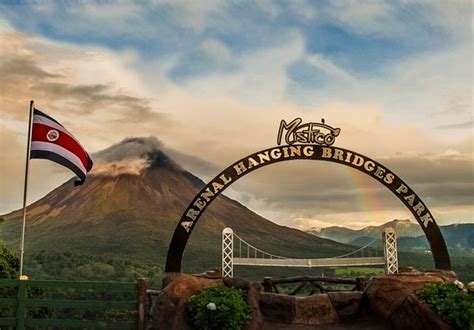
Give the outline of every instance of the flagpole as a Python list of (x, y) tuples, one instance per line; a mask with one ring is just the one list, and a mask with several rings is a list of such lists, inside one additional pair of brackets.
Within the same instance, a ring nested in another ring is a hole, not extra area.
[(30, 102), (29, 116), (28, 135), (27, 147), (26, 160), (25, 173), (24, 184), (23, 207), (23, 219), (22, 228), (20, 260), (20, 279), (23, 275), (23, 271), (24, 249), (25, 232), (26, 224), (26, 213), (27, 191), (28, 180), (29, 166), (30, 154), (31, 144), (32, 122), (33, 118), (34, 102), (32, 99)]

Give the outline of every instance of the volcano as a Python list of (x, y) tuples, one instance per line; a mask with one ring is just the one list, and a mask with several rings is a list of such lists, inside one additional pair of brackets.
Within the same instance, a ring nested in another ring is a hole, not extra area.
[[(205, 184), (202, 180), (187, 171), (164, 152), (162, 144), (156, 138), (129, 138), (94, 155), (96, 165), (82, 186), (74, 187), (73, 178), (27, 207), (26, 259), (36, 251), (59, 252), (71, 251), (92, 255), (99, 255), (157, 264), (163, 269), (169, 243), (179, 219), (190, 202)], [(293, 257), (324, 257), (333, 256), (347, 252), (349, 246), (325, 239), (291, 228), (278, 225), (260, 216), (236, 201), (221, 194), (208, 208), (196, 227), (188, 243), (183, 260), (183, 271), (202, 271), (220, 265), (221, 235), (223, 228), (230, 227), (240, 236), (251, 244), (271, 253)], [(3, 239), (9, 247), (18, 247), (21, 228), (21, 209), (3, 216), (5, 220), (0, 225)]]

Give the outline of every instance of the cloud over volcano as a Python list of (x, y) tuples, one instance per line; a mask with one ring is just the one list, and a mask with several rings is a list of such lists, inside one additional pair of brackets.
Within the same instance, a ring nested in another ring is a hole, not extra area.
[[(7, 212), (21, 206), (29, 99), (35, 99), (37, 107), (63, 123), (96, 158), (95, 175), (141, 175), (147, 166), (168, 164), (159, 154), (159, 149), (181, 166), (207, 181), (233, 162), (251, 153), (274, 145), (279, 122), (300, 117), (306, 122), (325, 118), (328, 124), (343, 128), (335, 145), (356, 151), (380, 161), (409, 183), (442, 222), (472, 221), (473, 204), (472, 63), (471, 5), (469, 1), (444, 2), (408, 1), (379, 4), (372, 2), (363, 5), (301, 2), (297, 6), (265, 0), (245, 10), (240, 3), (201, 2), (191, 6), (176, 2), (122, 3), (116, 4), (91, 1), (58, 3), (28, 2), (0, 3), (0, 71), (2, 78), (0, 97), (0, 173), (0, 210)], [(254, 210), (287, 225), (305, 226), (305, 222), (374, 223), (405, 217), (402, 207), (382, 188), (350, 169), (343, 169), (324, 164), (304, 163), (279, 164), (246, 177), (230, 187), (228, 192)], [(35, 160), (31, 165), (29, 196), (33, 202), (70, 178), (70, 174), (54, 164)], [(124, 137), (157, 136), (159, 140), (148, 139)], [(162, 13), (163, 20), (156, 20), (156, 13)]]

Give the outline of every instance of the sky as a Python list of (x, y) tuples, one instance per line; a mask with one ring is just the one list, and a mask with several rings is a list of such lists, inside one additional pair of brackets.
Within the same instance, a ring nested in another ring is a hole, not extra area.
[[(92, 155), (128, 137), (148, 137), (167, 150), (185, 168), (207, 181), (233, 162), (259, 150), (274, 146), (280, 121), (302, 117), (304, 122), (319, 122), (323, 117), (328, 125), (342, 129), (334, 145), (356, 151), (381, 162), (410, 185), (423, 200), (439, 224), (474, 222), (473, 78), (472, 21), (472, 1), (411, 0), (389, 1), (176, 1), (1, 1), (0, 6), (0, 151), (0, 214), (20, 208), (22, 201), (29, 101), (34, 100), (37, 107), (59, 121), (75, 135)], [(266, 167), (246, 176), (230, 187), (226, 194), (275, 222), (305, 230), (333, 225), (355, 228), (380, 224), (393, 219), (414, 219), (398, 199), (374, 180), (352, 169), (325, 162), (292, 161)], [(33, 202), (73, 176), (69, 171), (49, 161), (35, 160), (30, 163), (29, 202)]]

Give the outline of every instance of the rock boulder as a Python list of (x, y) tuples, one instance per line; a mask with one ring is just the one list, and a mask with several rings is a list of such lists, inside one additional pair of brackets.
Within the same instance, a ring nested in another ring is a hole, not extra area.
[(199, 293), (206, 287), (219, 283), (223, 283), (222, 279), (211, 279), (184, 274), (181, 274), (174, 277), (172, 281), (162, 290), (170, 299), (176, 306), (182, 300), (186, 300), (190, 297)]
[(309, 325), (323, 325), (332, 324), (338, 322), (339, 320), (338, 314), (332, 304), (328, 294), (319, 294), (303, 298), (297, 297), (295, 301), (295, 314), (294, 323)]
[(360, 316), (361, 312), (361, 301), (363, 296), (363, 292), (331, 292), (327, 294), (332, 304), (336, 310), (340, 319), (344, 321), (348, 320), (352, 320)]
[(434, 329), (441, 330), (453, 330), (453, 328), (442, 320), (426, 303), (417, 299), (415, 295), (409, 295), (404, 301), (399, 308), (394, 311), (389, 317), (389, 321), (393, 329), (400, 330)]
[(265, 293), (261, 293), (261, 299), (260, 297), (259, 307), (264, 319), (273, 322), (277, 322), (289, 324), (293, 323), (295, 316), (295, 302), (296, 298), (293, 296), (270, 293)]
[(419, 275), (415, 276), (411, 275), (390, 275), (386, 276), (376, 277), (370, 280), (368, 283), (364, 293), (367, 297), (370, 303), (370, 306), (377, 315), (384, 318), (388, 318), (404, 301), (407, 297), (423, 287), (426, 283), (430, 283), (434, 282), (439, 283), (445, 283), (448, 281), (439, 276), (433, 275)]

